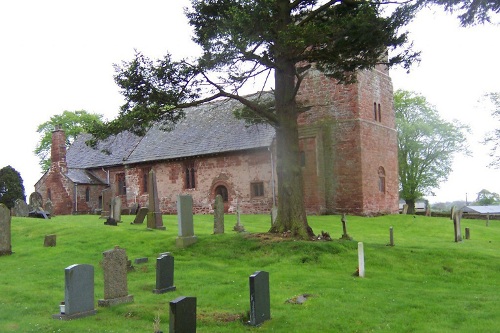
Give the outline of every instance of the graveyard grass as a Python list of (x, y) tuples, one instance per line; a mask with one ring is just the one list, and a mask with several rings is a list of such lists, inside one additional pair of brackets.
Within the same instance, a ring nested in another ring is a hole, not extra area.
[[(489, 227), (482, 220), (462, 220), (462, 236), (466, 227), (471, 229), (471, 239), (458, 243), (453, 242), (453, 222), (448, 218), (436, 218), (395, 215), (378, 217), (347, 217), (348, 232), (354, 241), (340, 241), (342, 227), (339, 216), (311, 216), (308, 221), (315, 232), (328, 231), (335, 240), (310, 242), (259, 236), (270, 228), (270, 218), (266, 215), (242, 215), (241, 221), (248, 233), (236, 233), (232, 231), (235, 221), (235, 215), (225, 215), (225, 234), (213, 235), (213, 216), (194, 216), (194, 226), (198, 242), (186, 249), (176, 249), (177, 216), (162, 216), (166, 230), (147, 231), (145, 225), (132, 225), (133, 216), (122, 216), (123, 222), (116, 227), (103, 225), (103, 220), (93, 215), (80, 216), (58, 216), (48, 220), (12, 217), (12, 255), (0, 257), (0, 332), (153, 332), (154, 319), (159, 317), (161, 330), (165, 333), (169, 328), (169, 302), (180, 296), (197, 296), (197, 332), (494, 332), (500, 327), (499, 305), (500, 301), (500, 221), (491, 221)], [(70, 321), (52, 319), (64, 297), (64, 269), (73, 264), (90, 264), (95, 266), (95, 295), (96, 315)], [(135, 302), (108, 308), (97, 307), (97, 300), (103, 298), (102, 252), (111, 249), (116, 245), (125, 248), (129, 259), (148, 257), (150, 262), (134, 265), (136, 271), (128, 272), (128, 290)], [(249, 275), (262, 270), (270, 273), (271, 319), (257, 328), (245, 325), (249, 309)], [(154, 294), (156, 257), (167, 250), (175, 257), (174, 284), (177, 290), (164, 294)], [(361, 240), (365, 245), (365, 278), (352, 276), (357, 268), (357, 244)], [(57, 247), (43, 247), (44, 235), (57, 234)], [(302, 305), (288, 301), (302, 294), (311, 295)], [(394, 247), (388, 246), (391, 225), (394, 229)]]

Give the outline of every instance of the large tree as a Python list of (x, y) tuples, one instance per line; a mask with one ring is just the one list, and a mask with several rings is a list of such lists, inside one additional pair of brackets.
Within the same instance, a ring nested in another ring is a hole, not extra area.
[(457, 121), (449, 122), (441, 118), (437, 110), (422, 96), (414, 92), (399, 90), (394, 93), (394, 104), (398, 137), (398, 157), (400, 188), (400, 197), (404, 199), (408, 205), (408, 213), (414, 213), (415, 201), (427, 194), (432, 194), (432, 190), (439, 187), (440, 183), (445, 180), (452, 170), (453, 156), (457, 153), (468, 153), (467, 144), (465, 133), (470, 129), (466, 126)]
[(46, 172), (50, 168), (51, 162), (50, 156), (52, 132), (57, 125), (66, 132), (66, 146), (68, 147), (80, 133), (95, 123), (102, 123), (102, 115), (89, 113), (84, 110), (79, 110), (77, 111), (65, 111), (60, 114), (51, 116), (49, 120), (39, 125), (36, 131), (41, 134), (41, 138), (33, 152), (39, 157), (39, 164), (42, 168), (42, 172)]
[(487, 22), (491, 22), (491, 18), (496, 14), (500, 13), (500, 0), (418, 0), (425, 4), (436, 4), (444, 7), (446, 11), (457, 14), (462, 26), (468, 26), (476, 24), (482, 24)]
[(485, 206), (492, 205), (496, 205), (500, 203), (500, 196), (498, 193), (487, 191), (489, 190), (483, 189), (481, 191), (477, 193), (477, 198), (475, 204)]
[[(380, 1), (274, 0), (193, 0), (186, 14), (194, 32), (194, 41), (202, 48), (202, 55), (195, 59), (174, 60), (170, 54), (155, 62), (138, 52), (134, 59), (116, 66), (116, 81), (126, 99), (118, 118), (93, 131), (97, 139), (126, 130), (142, 135), (156, 121), (168, 127), (183, 117), (183, 108), (222, 98), (231, 98), (239, 101), (248, 112), (275, 127), (277, 143), (278, 215), (272, 232), (291, 231), (295, 237), (306, 239), (314, 235), (308, 224), (303, 201), (302, 175), (299, 160), (299, 145), (297, 117), (307, 106), (297, 104), (296, 97), (302, 81), (310, 67), (314, 66), (342, 83), (353, 83), (356, 78), (356, 71), (373, 68), (377, 64), (402, 64), (407, 68), (418, 56), (407, 42), (407, 34), (399, 30), (412, 19), (416, 6), (409, 3), (393, 4), (390, 11), (384, 12), (384, 6)], [(247, 99), (239, 94), (240, 88), (259, 76), (274, 79), (274, 102)], [(388, 58), (387, 49), (392, 51)]]
[(0, 169), (0, 202), (7, 206), (9, 209), (14, 207), (16, 199), (20, 199), (25, 200), (25, 190), (22, 179), (20, 173), (13, 168), (9, 165)]

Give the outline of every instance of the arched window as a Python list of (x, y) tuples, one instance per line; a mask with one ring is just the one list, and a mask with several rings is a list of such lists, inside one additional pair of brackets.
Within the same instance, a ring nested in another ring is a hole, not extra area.
[(185, 188), (188, 189), (195, 189), (196, 187), (195, 174), (196, 172), (195, 165), (194, 161), (189, 161), (185, 163)]
[(381, 193), (385, 193), (386, 184), (385, 179), (385, 170), (381, 165), (378, 169), (378, 177), (379, 181), (378, 182), (379, 190)]
[(90, 189), (88, 186), (85, 191), (85, 198), (86, 202), (89, 202), (90, 200)]
[(223, 185), (220, 185), (215, 188), (215, 196), (220, 195), (222, 196), (224, 202), (228, 202), (228, 192), (227, 188)]

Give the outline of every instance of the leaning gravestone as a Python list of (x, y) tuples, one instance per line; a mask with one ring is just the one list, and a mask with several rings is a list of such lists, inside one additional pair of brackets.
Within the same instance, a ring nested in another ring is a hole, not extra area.
[(27, 203), (22, 199), (16, 199), (14, 206), (14, 215), (18, 217), (28, 217), (29, 215), (30, 209)]
[(222, 196), (218, 194), (215, 199), (214, 216), (214, 234), (223, 234), (224, 232), (224, 204)]
[(250, 293), (250, 319), (249, 324), (253, 326), (257, 326), (261, 324), (266, 320), (268, 320), (271, 318), (270, 311), (270, 302), (269, 279), (269, 273), (264, 271), (257, 271), (249, 277)]
[(104, 299), (98, 300), (98, 306), (105, 307), (125, 303), (133, 302), (133, 295), (128, 295), (127, 280), (127, 263), (128, 261), (125, 250), (116, 246), (114, 249), (103, 252), (103, 258), (102, 262), (104, 281)]
[(8, 255), (12, 254), (11, 239), (11, 218), (10, 211), (4, 204), (0, 203), (0, 256), (4, 255)]
[(93, 315), (97, 312), (94, 308), (94, 268), (92, 265), (82, 264), (76, 264), (70, 266), (65, 269), (65, 293), (64, 302), (61, 307), (61, 312), (52, 316), (55, 319), (68, 320)]
[(188, 297), (182, 296), (177, 298), (170, 302), (169, 333), (196, 333), (196, 297)]
[(139, 208), (138, 212), (135, 218), (134, 219), (133, 224), (141, 224), (143, 223), (145, 218), (146, 218), (148, 212), (148, 208), (146, 207), (142, 207), (140, 208)]
[(148, 191), (149, 201), (147, 217), (147, 227), (150, 229), (156, 229), (165, 230), (165, 227), (163, 225), (162, 214), (159, 207), (159, 201), (157, 187), (156, 176), (154, 170), (150, 170), (148, 177)]
[(168, 254), (166, 255), (162, 255), (157, 258), (156, 265), (156, 287), (153, 291), (153, 293), (158, 294), (166, 293), (167, 292), (176, 290), (176, 288), (173, 284), (174, 278), (174, 257)]
[(193, 204), (192, 197), (189, 195), (178, 195), (177, 200), (178, 229), (178, 236), (176, 240), (176, 246), (178, 247), (185, 248), (197, 242), (197, 238), (194, 234), (193, 214), (192, 210)]

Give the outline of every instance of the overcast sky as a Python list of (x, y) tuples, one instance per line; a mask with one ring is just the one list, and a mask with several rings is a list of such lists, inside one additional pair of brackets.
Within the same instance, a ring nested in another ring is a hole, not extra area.
[[(40, 137), (36, 131), (37, 126), (65, 110), (83, 110), (104, 115), (108, 120), (115, 117), (123, 100), (113, 79), (113, 64), (131, 59), (136, 49), (153, 58), (162, 57), (167, 51), (178, 57), (188, 57), (198, 51), (190, 38), (191, 32), (181, 9), (188, 4), (188, 0), (105, 0), (70, 1), (64, 0), (17, 0), (13, 1), (0, 1), (0, 140), (2, 148), (0, 155), (0, 168), (9, 165), (16, 169), (23, 178), (27, 196), (34, 190), (34, 184), (43, 175), (33, 152)], [(486, 131), (500, 125), (492, 121), (487, 108), (478, 103), (482, 95), (489, 92), (500, 92), (500, 46), (498, 42), (500, 35), (500, 26), (494, 25), (460, 28), (458, 20), (440, 11), (427, 10), (419, 15), (414, 23), (408, 27), (416, 49), (422, 51), (422, 62), (407, 74), (401, 69), (391, 69), (394, 87), (419, 92), (435, 105), (442, 116), (449, 120), (456, 119), (471, 126), (473, 130), (468, 139), (474, 153), (473, 157), (457, 156), (453, 166), (454, 171), (446, 182), (429, 198), (432, 202), (465, 199), (466, 192), (470, 201), (483, 188), (500, 193), (499, 171), (487, 168), (488, 159), (487, 150), (479, 142)]]

